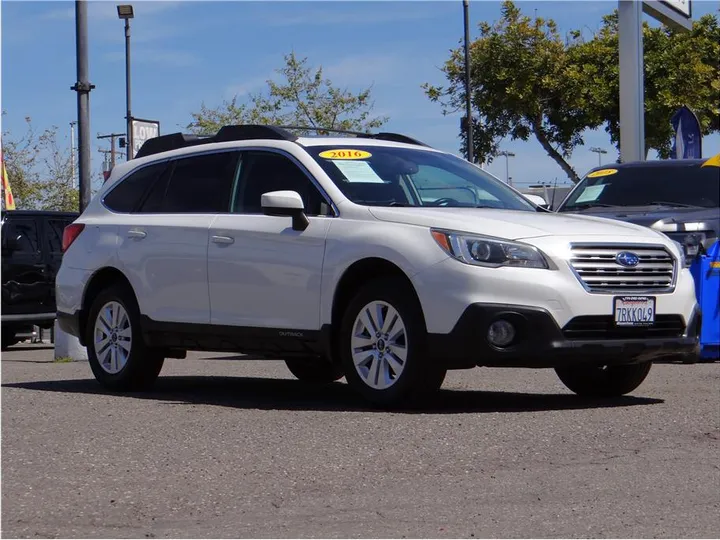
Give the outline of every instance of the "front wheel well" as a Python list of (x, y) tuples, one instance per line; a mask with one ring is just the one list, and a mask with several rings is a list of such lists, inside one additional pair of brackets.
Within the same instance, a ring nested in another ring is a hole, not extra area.
[(127, 286), (132, 291), (132, 287), (128, 279), (120, 270), (110, 267), (106, 267), (96, 272), (91, 278), (84, 292), (80, 314), (79, 327), (80, 334), (79, 339), (80, 343), (85, 346), (85, 339), (88, 315), (93, 302), (99, 293), (104, 290), (115, 284), (122, 284)]
[[(331, 325), (334, 330), (330, 345), (330, 353), (333, 361), (338, 360), (337, 349), (337, 330), (340, 326), (343, 315), (349, 303), (361, 287), (370, 282), (387, 277), (397, 278), (407, 286), (407, 290), (414, 298), (420, 307), (420, 301), (416, 291), (409, 277), (399, 266), (385, 259), (379, 258), (368, 258), (357, 261), (348, 267), (338, 282), (334, 295), (331, 316)], [(424, 323), (424, 317), (421, 309), (421, 317)]]

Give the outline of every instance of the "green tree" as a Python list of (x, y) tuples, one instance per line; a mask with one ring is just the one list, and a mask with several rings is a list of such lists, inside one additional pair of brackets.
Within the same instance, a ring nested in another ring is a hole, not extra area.
[[(482, 161), (492, 161), (502, 139), (526, 141), (533, 136), (575, 183), (580, 179), (568, 161), (575, 148), (584, 144), (583, 133), (604, 126), (614, 144), (619, 147), (619, 102), (617, 13), (607, 16), (599, 33), (586, 42), (579, 31), (572, 31), (562, 38), (554, 21), (524, 16), (512, 1), (504, 1), (500, 20), (493, 24), (484, 22), (479, 25), (480, 35), (471, 45), (471, 83), (475, 153)], [(656, 149), (663, 157), (669, 152), (672, 129), (669, 119), (679, 106), (686, 104), (697, 113), (706, 135), (718, 130), (718, 109), (720, 102), (718, 64), (720, 41), (717, 18), (711, 15), (697, 20), (691, 33), (684, 33), (665, 28), (644, 26), (645, 58), (646, 147)], [(464, 52), (459, 48), (454, 50), (443, 68), (448, 86), (422, 85), (429, 99), (442, 105), (444, 115), (464, 109)], [(466, 150), (465, 132), (461, 131), (462, 150)]]
[(79, 208), (79, 195), (77, 189), (72, 189), (72, 167), (69, 152), (60, 148), (57, 139), (57, 127), (53, 126), (38, 133), (33, 126), (30, 117), (26, 117), (26, 132), (18, 138), (8, 131), (3, 132), (2, 141), (3, 160), (5, 164), (9, 181), (18, 209), (31, 209), (75, 211)]
[(203, 135), (213, 134), (224, 125), (251, 124), (276, 124), (368, 132), (381, 126), (388, 121), (386, 117), (372, 117), (371, 87), (357, 93), (335, 87), (332, 82), (324, 77), (322, 66), (315, 69), (308, 66), (306, 58), (298, 59), (294, 52), (285, 56), (285, 65), (275, 71), (282, 77), (280, 82), (267, 80), (268, 87), (265, 93), (250, 94), (244, 102), (239, 102), (237, 96), (216, 108), (209, 108), (203, 103), (199, 112), (192, 113), (193, 121), (187, 126), (192, 132)]
[[(588, 113), (587, 100), (588, 96), (577, 83), (578, 79), (565, 75), (571, 68), (566, 45), (554, 21), (524, 16), (512, 2), (507, 1), (502, 4), (501, 18), (493, 24), (483, 22), (479, 24), (480, 37), (470, 44), (471, 68), (471, 100), (473, 107), (474, 144), (475, 155), (482, 161), (492, 161), (499, 148), (500, 141), (505, 138), (527, 141), (532, 135), (573, 180), (577, 180), (577, 174), (567, 161), (574, 147), (583, 143), (582, 134), (587, 127), (599, 125), (599, 121)], [(453, 51), (443, 70), (450, 84), (446, 87), (423, 85), (426, 94), (431, 100), (443, 104), (443, 114), (449, 114), (461, 109), (465, 102), (464, 73), (464, 58), (462, 48)], [(463, 151), (467, 148), (465, 134), (461, 132)]]
[[(673, 131), (670, 119), (677, 109), (685, 104), (696, 113), (704, 136), (720, 130), (720, 29), (717, 16), (705, 15), (694, 22), (690, 33), (663, 26), (652, 28), (646, 23), (643, 32), (644, 49), (645, 117), (645, 134), (646, 150), (655, 149), (661, 158), (669, 158)], [(586, 42), (578, 41), (568, 48), (568, 53), (577, 70), (578, 81), (592, 97), (590, 101), (595, 116), (603, 119), (612, 143), (619, 147), (619, 85), (618, 22), (617, 11), (603, 18), (603, 26), (594, 38)]]

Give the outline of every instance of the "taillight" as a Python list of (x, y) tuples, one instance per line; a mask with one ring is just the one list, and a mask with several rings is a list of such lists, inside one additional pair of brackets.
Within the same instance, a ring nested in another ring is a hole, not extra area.
[(70, 246), (77, 238), (84, 229), (85, 225), (81, 223), (73, 223), (64, 228), (63, 232), (62, 247), (62, 252), (65, 253)]

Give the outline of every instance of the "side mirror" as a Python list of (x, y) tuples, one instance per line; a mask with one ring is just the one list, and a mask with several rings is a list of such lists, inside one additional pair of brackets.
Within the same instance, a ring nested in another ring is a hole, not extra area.
[(300, 231), (304, 230), (310, 225), (304, 210), (304, 204), (300, 195), (294, 191), (275, 191), (262, 194), (261, 199), (261, 206), (264, 214), (270, 216), (290, 216), (292, 219), (292, 229)]
[(549, 205), (548, 204), (542, 196), (531, 194), (523, 194), (526, 198), (538, 206), (547, 209)]

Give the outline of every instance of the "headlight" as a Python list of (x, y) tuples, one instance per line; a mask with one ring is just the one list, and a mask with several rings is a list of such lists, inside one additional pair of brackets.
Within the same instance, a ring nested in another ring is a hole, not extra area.
[(680, 264), (682, 268), (686, 268), (690, 266), (688, 259), (686, 256), (685, 246), (677, 241), (673, 240), (673, 241), (677, 248), (679, 254), (679, 258)]
[(469, 264), (487, 267), (498, 267), (505, 266), (548, 269), (549, 265), (547, 260), (537, 248), (529, 245), (510, 241), (502, 240), (463, 233), (431, 229), (431, 234), (440, 247), (450, 255), (460, 261)]

